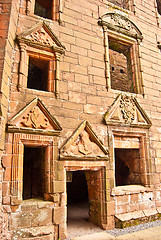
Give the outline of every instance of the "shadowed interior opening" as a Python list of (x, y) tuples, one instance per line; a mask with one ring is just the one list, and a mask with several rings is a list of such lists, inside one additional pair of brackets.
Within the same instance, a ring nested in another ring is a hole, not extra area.
[(115, 151), (115, 174), (116, 186), (130, 185), (133, 184), (141, 184), (141, 180), (140, 163), (140, 156), (139, 149), (122, 149), (116, 148)]
[(35, 3), (35, 7), (34, 14), (38, 15), (38, 16), (50, 19), (52, 19), (52, 1), (50, 0), (36, 0)]
[(32, 198), (42, 198), (44, 197), (45, 187), (45, 152), (46, 148), (44, 147), (28, 147), (24, 146), (24, 154), (23, 173), (23, 200), (29, 199)]
[(29, 62), (28, 75), (27, 88), (39, 90), (45, 91), (49, 90), (47, 89), (48, 83), (48, 69), (49, 63), (50, 62), (39, 59), (29, 57)]

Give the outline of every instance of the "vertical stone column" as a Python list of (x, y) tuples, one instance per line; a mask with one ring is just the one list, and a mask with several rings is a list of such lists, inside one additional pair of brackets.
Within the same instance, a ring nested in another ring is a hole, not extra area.
[(24, 82), (25, 74), (24, 70), (25, 72), (25, 67), (26, 51), (26, 44), (22, 42), (20, 42), (20, 60), (19, 75), (19, 82), (18, 87), (19, 91), (22, 91), (24, 87)]
[(60, 73), (60, 55), (61, 57), (60, 53), (55, 53), (56, 61), (56, 68), (55, 73), (56, 71), (55, 78), (55, 95), (57, 99), (58, 97), (59, 91), (59, 87)]
[(48, 87), (47, 87), (49, 92), (53, 92), (54, 90), (54, 81), (55, 77), (54, 76), (55, 62), (53, 58), (49, 61), (49, 65), (48, 78)]
[(140, 40), (137, 40), (137, 44), (138, 58), (139, 71), (139, 75), (140, 81), (139, 81), (141, 86), (140, 87), (140, 94), (141, 92), (144, 96), (144, 89), (143, 78), (142, 73), (143, 73), (141, 61), (142, 56), (141, 58), (140, 45)]
[(107, 31), (107, 27), (103, 26), (104, 40), (105, 54), (104, 53), (105, 67), (105, 72), (106, 84), (106, 88), (109, 89), (111, 88), (110, 75), (110, 69), (109, 54), (109, 45)]
[(20, 134), (16, 134), (15, 132), (13, 139), (13, 143), (12, 160), (11, 178), (11, 192), (12, 196), (11, 199), (11, 203), (12, 205), (16, 205), (20, 204), (20, 203), (22, 199), (22, 184), (23, 166), (23, 144), (20, 144)]

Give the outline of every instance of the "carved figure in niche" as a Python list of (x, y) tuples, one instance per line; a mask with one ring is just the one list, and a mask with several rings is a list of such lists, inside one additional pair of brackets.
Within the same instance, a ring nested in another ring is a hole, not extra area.
[(95, 143), (91, 141), (89, 134), (88, 134), (84, 129), (76, 140), (65, 152), (66, 155), (81, 155), (79, 154), (86, 155), (94, 155), (98, 156), (99, 155), (103, 155), (103, 153), (99, 147)]
[(41, 111), (38, 106), (36, 106), (32, 109), (31, 109), (29, 113), (25, 116), (24, 116), (22, 121), (21, 122), (22, 125), (26, 127), (39, 128), (45, 129), (50, 125), (48, 120), (43, 114)]
[(124, 95), (121, 96), (120, 104), (121, 112), (123, 115), (123, 119), (124, 119), (126, 123), (130, 123), (133, 122), (135, 115), (135, 106), (132, 96)]

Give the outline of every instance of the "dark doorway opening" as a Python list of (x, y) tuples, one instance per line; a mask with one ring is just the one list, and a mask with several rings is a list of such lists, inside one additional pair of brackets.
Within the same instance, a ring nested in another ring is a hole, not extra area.
[(67, 217), (68, 229), (68, 233), (72, 232), (74, 227), (74, 229), (79, 229), (80, 224), (86, 224), (89, 218), (88, 196), (88, 191), (85, 173), (85, 171), (73, 171), (72, 174), (71, 181), (69, 182), (67, 182)]
[(133, 184), (141, 184), (141, 180), (140, 161), (140, 154), (139, 149), (122, 149), (116, 148), (115, 151), (115, 174), (116, 186), (130, 185)]
[(32, 198), (42, 198), (44, 197), (45, 187), (45, 160), (45, 152), (46, 148), (44, 147), (28, 147), (24, 146), (24, 154), (23, 173), (23, 200), (29, 199)]
[(88, 191), (86, 178), (85, 173), (84, 171), (76, 171), (72, 172), (71, 182), (67, 182), (67, 202), (69, 205), (83, 203), (88, 203)]

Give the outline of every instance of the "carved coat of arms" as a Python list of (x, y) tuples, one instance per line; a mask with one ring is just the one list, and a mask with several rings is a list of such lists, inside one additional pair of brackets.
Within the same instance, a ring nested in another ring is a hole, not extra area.
[(121, 97), (120, 104), (121, 112), (123, 116), (123, 119), (126, 121), (124, 122), (128, 124), (132, 122), (133, 122), (135, 115), (135, 105), (133, 99), (133, 97), (131, 96), (126, 95), (122, 95)]

